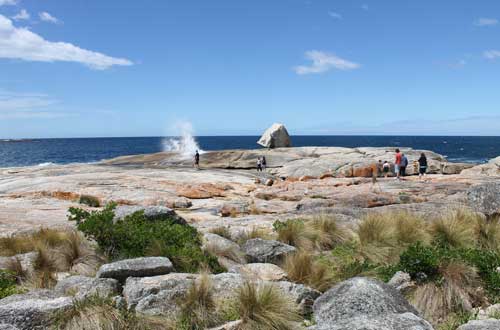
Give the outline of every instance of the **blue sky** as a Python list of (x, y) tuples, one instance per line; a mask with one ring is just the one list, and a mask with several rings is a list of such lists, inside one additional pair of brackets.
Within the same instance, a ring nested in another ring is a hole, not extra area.
[(339, 0), (239, 1), (229, 0), (211, 1), (35, 0), (0, 0), (0, 138), (115, 136), (150, 136), (175, 134), (175, 122), (190, 121), (198, 135), (236, 135), (259, 134), (274, 122), (283, 122), (292, 134), (500, 135), (500, 2), (496, 0), (423, 0), (419, 1), (383, 0)]

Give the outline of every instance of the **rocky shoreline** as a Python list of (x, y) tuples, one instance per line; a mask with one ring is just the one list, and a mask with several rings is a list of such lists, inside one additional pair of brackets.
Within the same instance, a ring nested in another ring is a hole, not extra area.
[[(300, 257), (304, 247), (298, 242), (287, 244), (275, 236), (264, 238), (264, 234), (279, 231), (278, 222), (322, 216), (348, 231), (360, 231), (359, 227), (370, 215), (399, 214), (412, 214), (428, 222), (455, 208), (477, 213), (482, 217), (492, 217), (500, 214), (500, 157), (482, 165), (449, 163), (440, 155), (425, 150), (430, 162), (430, 174), (423, 180), (412, 174), (399, 181), (392, 178), (378, 178), (374, 185), (371, 177), (373, 166), (380, 160), (392, 160), (394, 155), (390, 148), (315, 148), (309, 147), (265, 150), (239, 150), (210, 152), (202, 155), (200, 170), (192, 168), (190, 161), (168, 153), (119, 157), (96, 164), (80, 164), (0, 169), (0, 236), (26, 235), (42, 228), (73, 231), (74, 223), (67, 221), (68, 209), (78, 207), (88, 211), (100, 211), (106, 203), (115, 202), (114, 223), (141, 211), (149, 221), (166, 217), (173, 223), (182, 227), (192, 226), (202, 234), (203, 250), (217, 255), (218, 263), (227, 271), (206, 275), (178, 272), (168, 257), (131, 258), (103, 264), (95, 273), (87, 272), (77, 263), (66, 271), (57, 273), (57, 281), (53, 289), (38, 289), (0, 299), (0, 329), (49, 329), (55, 316), (78, 307), (97, 296), (110, 297), (112, 308), (129, 310), (148, 317), (172, 317), (184, 311), (179, 299), (183, 299), (203, 281), (209, 281), (215, 301), (238, 300), (238, 294), (249, 281), (259, 288), (272, 287), (298, 307), (301, 315), (288, 329), (419, 329), (424, 330), (436, 328), (401, 294), (415, 286), (413, 275), (398, 273), (386, 284), (370, 277), (359, 276), (338, 281), (333, 287), (309, 286), (309, 278), (299, 282), (288, 262)], [(33, 272), (41, 252), (34, 252), (0, 258), (0, 269), (18, 260), (24, 275)], [(457, 329), (498, 329), (500, 321), (488, 319), (496, 305), (482, 303), (483, 309), (476, 309), (484, 319), (473, 320)], [(239, 314), (242, 319), (230, 322), (216, 329), (248, 329), (247, 319)], [(255, 158), (266, 155), (269, 167), (264, 174), (254, 170)], [(328, 250), (321, 249), (306, 257), (328, 261)], [(411, 162), (423, 151), (402, 148)], [(349, 267), (362, 267), (354, 261)], [(319, 267), (316, 260), (310, 266)]]

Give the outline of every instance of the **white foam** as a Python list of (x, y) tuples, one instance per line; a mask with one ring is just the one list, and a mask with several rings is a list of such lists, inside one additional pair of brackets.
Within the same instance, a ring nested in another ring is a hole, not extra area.
[(205, 151), (201, 150), (195, 139), (193, 135), (193, 128), (191, 122), (179, 122), (175, 124), (174, 128), (178, 136), (164, 139), (162, 143), (164, 151), (178, 153), (180, 157), (184, 159), (188, 159), (193, 158), (197, 150), (201, 154)]
[(41, 163), (36, 166), (43, 167), (56, 165), (55, 163), (51, 162), (43, 162), (45, 163)]

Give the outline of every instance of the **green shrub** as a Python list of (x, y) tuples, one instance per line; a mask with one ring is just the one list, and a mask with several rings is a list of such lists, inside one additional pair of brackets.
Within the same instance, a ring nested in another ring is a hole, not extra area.
[(97, 198), (93, 196), (89, 195), (81, 195), (79, 199), (79, 203), (87, 205), (91, 207), (100, 207), (101, 205), (100, 200)]
[(438, 273), (439, 267), (439, 257), (435, 250), (431, 247), (425, 246), (418, 242), (412, 245), (404, 252), (400, 256), (399, 268), (409, 274), (413, 279), (418, 281), (435, 279)]
[(69, 208), (69, 220), (76, 221), (77, 229), (84, 233), (86, 237), (95, 240), (102, 251), (111, 259), (132, 258), (146, 256), (166, 256), (171, 260), (177, 271), (188, 272), (196, 272), (203, 266), (208, 266), (213, 272), (220, 272), (224, 269), (219, 265), (215, 257), (207, 254), (201, 250), (201, 239), (196, 229), (190, 226), (177, 224), (170, 219), (158, 219), (154, 221), (146, 219), (142, 211), (136, 212), (118, 221), (113, 222), (115, 204), (109, 204), (103, 210), (89, 212), (76, 208)]
[(14, 273), (9, 271), (4, 270), (0, 270), (0, 299), (2, 299), (6, 297), (15, 294), (23, 292), (17, 288), (16, 285), (16, 278)]

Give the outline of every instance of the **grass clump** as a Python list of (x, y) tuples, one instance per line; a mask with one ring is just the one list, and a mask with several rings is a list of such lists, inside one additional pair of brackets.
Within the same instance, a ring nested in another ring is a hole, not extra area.
[(329, 270), (326, 265), (315, 259), (313, 255), (305, 251), (300, 251), (286, 257), (281, 267), (287, 272), (287, 276), (291, 281), (304, 284), (323, 292), (327, 290), (332, 284), (332, 278)]
[(214, 299), (213, 294), (212, 284), (208, 275), (202, 274), (200, 278), (190, 287), (181, 304), (181, 314), (179, 322), (179, 327), (183, 329), (196, 330), (202, 330), (217, 325), (220, 321), (217, 312), (217, 306)]
[(114, 212), (115, 204), (109, 204), (102, 210), (90, 212), (76, 208), (69, 208), (69, 220), (76, 221), (77, 229), (84, 233), (86, 237), (96, 241), (100, 249), (111, 259), (130, 258), (146, 256), (166, 256), (171, 260), (177, 271), (188, 272), (196, 272), (203, 266), (208, 266), (213, 272), (220, 272), (224, 269), (219, 265), (216, 258), (203, 252), (201, 248), (201, 239), (196, 229), (190, 226), (178, 224), (168, 218), (163, 219), (149, 220), (145, 218), (143, 211), (136, 212), (122, 219), (114, 221)]
[(257, 285), (253, 283), (247, 282), (239, 288), (237, 295), (237, 304), (240, 316), (243, 322), (242, 330), (290, 330), (298, 328), (297, 324), (301, 319), (296, 305), (291, 299), (287, 297), (277, 288), (271, 284), (267, 284)]
[(430, 229), (431, 234), (433, 237), (433, 244), (443, 247), (458, 248), (464, 248), (473, 247), (476, 243), (475, 228), (478, 222), (483, 220), (479, 219), (477, 215), (464, 209), (459, 209), (450, 211), (442, 217), (437, 219), (431, 224)]
[(305, 225), (304, 221), (300, 219), (293, 220), (289, 220), (285, 222), (276, 221), (273, 225), (274, 230), (277, 234), (277, 240), (278, 240), (286, 244), (294, 246), (300, 249), (305, 249), (309, 250), (313, 248), (312, 247), (313, 234), (309, 227)]
[(249, 231), (245, 231), (239, 234), (237, 241), (239, 245), (242, 245), (247, 241), (251, 239), (259, 238), (264, 239), (273, 239), (273, 237), (269, 232), (269, 231), (263, 228), (256, 227), (252, 227)]

